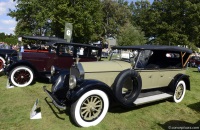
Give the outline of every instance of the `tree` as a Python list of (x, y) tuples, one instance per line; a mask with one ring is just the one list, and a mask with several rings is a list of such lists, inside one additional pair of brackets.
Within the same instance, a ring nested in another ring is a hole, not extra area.
[(152, 44), (167, 45), (180, 45), (192, 47), (199, 46), (200, 20), (200, 14), (199, 16), (200, 8), (200, 2), (197, 0), (175, 0), (177, 1), (171, 0), (154, 0), (153, 4), (145, 11), (144, 10), (145, 13), (140, 12), (138, 17), (138, 21), (136, 21), (136, 24), (140, 26), (145, 33), (145, 37), (153, 38), (152, 43)]
[(102, 9), (101, 2), (98, 0), (89, 1), (91, 0), (78, 0), (80, 1), (72, 0), (67, 0), (69, 1), (63, 0), (50, 1), (32, 0), (17, 0), (16, 10), (10, 10), (9, 16), (17, 18), (18, 24), (17, 22), (16, 33), (18, 35), (23, 34), (46, 35), (54, 35), (58, 37), (64, 37), (64, 32), (65, 22), (69, 22), (73, 24), (73, 38), (72, 38), (74, 42), (82, 42), (87, 43), (99, 39), (102, 33), (101, 29), (102, 27), (102, 12), (101, 14)]
[(103, 10), (104, 16), (103, 21), (104, 25), (103, 26), (104, 32), (104, 36), (108, 37), (111, 36), (115, 37), (116, 36), (119, 34), (120, 27), (124, 26), (127, 23), (131, 20), (131, 13), (129, 7), (128, 9), (128, 4), (122, 0), (119, 1), (119, 2), (111, 0), (103, 0), (102, 2), (103, 6)]
[(146, 43), (146, 40), (144, 36), (144, 32), (142, 32), (140, 28), (134, 27), (132, 24), (128, 23), (123, 27), (121, 27), (120, 32), (120, 33), (117, 37), (118, 41), (118, 45), (124, 46), (131, 45), (141, 45)]

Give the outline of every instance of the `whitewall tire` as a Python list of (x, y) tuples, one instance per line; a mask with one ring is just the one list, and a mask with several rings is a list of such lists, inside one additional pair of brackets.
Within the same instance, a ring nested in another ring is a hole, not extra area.
[(4, 70), (3, 67), (5, 63), (5, 62), (4, 58), (0, 56), (0, 72), (2, 72)]
[(75, 103), (73, 103), (70, 109), (71, 112), (70, 112), (72, 120), (79, 126), (83, 127), (87, 127), (94, 126), (101, 122), (105, 116), (108, 110), (109, 106), (109, 101), (108, 97), (106, 93), (100, 90), (91, 90), (82, 95)]
[(182, 101), (184, 97), (186, 90), (186, 85), (184, 81), (182, 80), (180, 80), (176, 86), (175, 91), (173, 97), (174, 102), (178, 103)]
[(28, 68), (30, 67), (24, 66), (20, 66), (15, 68), (11, 71), (10, 76), (11, 83), (15, 86), (20, 87), (25, 87), (29, 85), (33, 82), (34, 76), (32, 69)]

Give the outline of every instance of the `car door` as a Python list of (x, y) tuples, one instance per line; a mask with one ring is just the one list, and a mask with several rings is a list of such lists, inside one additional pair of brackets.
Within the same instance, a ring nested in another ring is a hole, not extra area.
[(151, 66), (147, 67), (147, 65), (149, 61), (150, 57), (152, 57), (153, 51), (149, 50), (144, 50), (140, 51), (140, 52), (136, 66), (136, 71), (139, 72), (142, 79), (142, 89), (146, 89), (158, 87), (159, 83), (158, 85), (158, 80), (160, 76), (160, 71), (156, 64), (151, 64)]
[(69, 69), (73, 63), (74, 62), (73, 57), (74, 53), (73, 50), (74, 52), (74, 47), (71, 45), (65, 44), (62, 44), (58, 45), (55, 58), (54, 59), (54, 63), (53, 65), (60, 68), (65, 69)]
[(165, 65), (161, 68), (160, 69), (159, 85), (160, 87), (164, 87), (169, 85), (170, 82), (175, 76), (176, 75), (179, 73), (183, 73), (182, 70), (181, 61), (181, 57), (179, 53), (171, 52), (166, 52), (165, 57), (163, 57), (163, 61)]

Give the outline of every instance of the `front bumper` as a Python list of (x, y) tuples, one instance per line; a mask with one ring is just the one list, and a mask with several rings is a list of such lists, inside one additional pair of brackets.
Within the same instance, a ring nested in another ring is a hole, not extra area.
[(53, 102), (54, 105), (58, 108), (66, 110), (66, 105), (59, 101), (51, 92), (46, 89), (46, 86), (43, 86), (43, 89), (46, 94), (50, 97)]

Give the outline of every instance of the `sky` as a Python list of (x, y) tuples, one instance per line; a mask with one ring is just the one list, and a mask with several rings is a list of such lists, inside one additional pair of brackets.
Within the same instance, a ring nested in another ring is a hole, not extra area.
[[(14, 10), (15, 8), (16, 3), (14, 2), (12, 1), (14, 0), (0, 0), (0, 33), (4, 32), (6, 34), (14, 34), (14, 30), (17, 22), (14, 20), (16, 19), (14, 19), (9, 16), (7, 16), (7, 14), (9, 11), (9, 9)], [(134, 2), (138, 0), (128, 0), (129, 2), (134, 1)], [(153, 0), (149, 0), (151, 4), (153, 1)]]
[(4, 32), (6, 34), (12, 34), (10, 33), (14, 34), (14, 30), (16, 25), (16, 23), (15, 19), (13, 19), (9, 16), (7, 16), (7, 14), (9, 11), (9, 9), (13, 9), (11, 10), (15, 9), (15, 5), (16, 3), (12, 1), (14, 0), (0, 0), (0, 33)]

